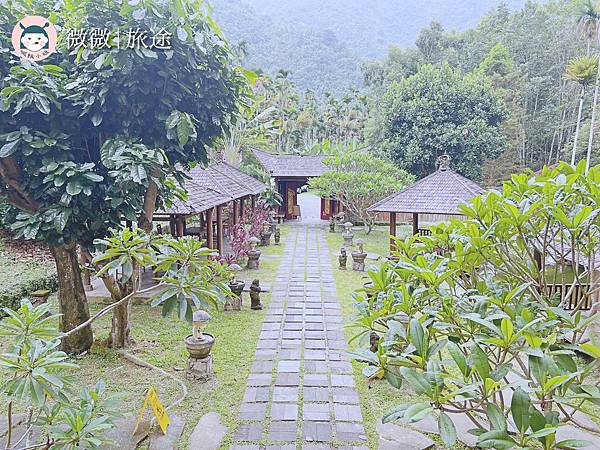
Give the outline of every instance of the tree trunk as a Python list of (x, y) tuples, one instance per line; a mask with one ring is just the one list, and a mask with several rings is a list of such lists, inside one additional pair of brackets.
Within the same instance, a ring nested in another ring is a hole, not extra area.
[(571, 165), (575, 165), (575, 161), (577, 148), (578, 136), (579, 136), (580, 126), (582, 116), (583, 104), (584, 106), (585, 87), (581, 87), (581, 94), (579, 104), (578, 113), (575, 132), (574, 135), (574, 140), (572, 153), (571, 160)]
[[(113, 311), (112, 323), (111, 328), (111, 332), (108, 344), (114, 348), (123, 348), (128, 347), (131, 342), (130, 333), (131, 300), (128, 301), (116, 307)], [(122, 299), (132, 291), (128, 289), (124, 290)]]
[(591, 155), (593, 143), (594, 131), (598, 93), (600, 81), (600, 65), (599, 63), (595, 85), (593, 101), (591, 121), (590, 122), (590, 130), (589, 134), (586, 161), (586, 169), (585, 173), (587, 174), (589, 170), (591, 159)]
[[(57, 271), (59, 288), (58, 295), (60, 314), (60, 331), (67, 332), (90, 319), (89, 308), (82, 281), (75, 243), (49, 247), (55, 260)], [(61, 345), (63, 351), (72, 354), (83, 353), (91, 348), (93, 341), (91, 325), (70, 336), (63, 338)]]

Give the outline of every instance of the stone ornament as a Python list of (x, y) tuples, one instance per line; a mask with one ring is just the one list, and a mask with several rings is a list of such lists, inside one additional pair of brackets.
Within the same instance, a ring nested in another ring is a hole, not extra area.
[(242, 304), (242, 294), (245, 282), (240, 280), (236, 280), (235, 273), (242, 270), (242, 267), (237, 264), (232, 264), (228, 267), (232, 271), (233, 275), (228, 285), (233, 294), (233, 297), (227, 297), (224, 307), (225, 311), (240, 311)]
[(344, 231), (342, 234), (344, 241), (343, 245), (347, 248), (352, 246), (353, 245), (353, 241), (354, 233), (352, 229), (353, 225), (351, 222), (348, 222), (344, 223)]
[(364, 272), (365, 270), (365, 261), (367, 254), (364, 250), (364, 239), (356, 239), (356, 243), (358, 247), (358, 250), (353, 251), (351, 254), (353, 261), (353, 271)]
[(346, 270), (347, 260), (347, 253), (346, 248), (342, 246), (340, 250), (340, 254), (338, 258), (339, 262), (339, 269), (342, 270)]
[(259, 279), (254, 279), (250, 287), (251, 309), (254, 310), (262, 310), (262, 305), (260, 301), (260, 295), (261, 289)]
[(259, 259), (261, 254), (260, 250), (256, 248), (260, 241), (258, 238), (253, 236), (249, 240), (250, 249), (247, 255), (248, 257), (247, 265), (247, 269), (254, 270), (259, 270)]
[(275, 224), (274, 227), (274, 241), (275, 245), (279, 245), (280, 244), (281, 234), (279, 227), (278, 228)]
[(212, 364), (212, 356), (210, 353), (215, 341), (215, 337), (207, 333), (202, 333), (201, 329), (211, 318), (209, 313), (202, 310), (198, 310), (193, 313), (192, 322), (192, 335), (186, 337), (184, 341), (189, 354), (187, 376), (192, 379), (202, 381), (207, 381), (213, 375)]
[(272, 233), (272, 223), (268, 221), (265, 220), (262, 225), (262, 229), (260, 237), (260, 245), (263, 246), (269, 246), (270, 244), (270, 240)]

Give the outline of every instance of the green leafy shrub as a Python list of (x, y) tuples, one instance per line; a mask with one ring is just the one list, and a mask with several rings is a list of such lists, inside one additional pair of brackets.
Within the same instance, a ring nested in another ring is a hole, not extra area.
[[(57, 350), (63, 335), (55, 328), (59, 316), (51, 313), (47, 304), (34, 306), (26, 298), (16, 310), (4, 308), (6, 316), (0, 323), (0, 337), (8, 338), (8, 350), (0, 355), (0, 373), (4, 381), (0, 388), (8, 397), (7, 424), (14, 424), (13, 418), (21, 407), (25, 412), (25, 426), (37, 428), (35, 433), (17, 433), (15, 427), (9, 429), (6, 448), (33, 448), (74, 449), (78, 448), (97, 449), (109, 441), (103, 435), (114, 426), (117, 404), (116, 397), (107, 395), (104, 383), (99, 381), (93, 388), (80, 389), (72, 383), (72, 371), (79, 367), (69, 360), (68, 354)], [(33, 442), (34, 435), (41, 442)]]
[[(553, 170), (516, 175), (503, 185), (502, 192), (492, 191), (477, 197), (461, 209), (467, 220), (431, 227), (432, 235), (425, 237), (412, 236), (404, 241), (396, 240), (395, 261), (387, 263), (379, 272), (371, 272), (372, 287), (358, 294), (360, 339), (366, 341), (375, 333), (379, 340), (377, 353), (359, 349), (354, 355), (356, 359), (370, 363), (363, 371), (372, 379), (384, 379), (397, 388), (406, 380), (421, 398), (417, 401), (400, 405), (382, 417), (384, 422), (399, 420), (416, 423), (433, 413), (437, 416), (440, 434), (445, 444), (452, 445), (458, 436), (451, 415), (464, 414), (471, 420), (478, 447), (503, 449), (520, 448), (578, 448), (586, 445), (586, 441), (558, 440), (557, 432), (561, 426), (572, 425), (594, 432), (581, 418), (581, 408), (600, 406), (600, 389), (591, 376), (598, 370), (600, 349), (586, 338), (586, 330), (598, 316), (582, 312), (587, 297), (595, 294), (599, 286), (587, 283), (587, 276), (595, 271), (594, 252), (599, 242), (600, 167), (593, 168), (586, 174), (584, 161), (575, 168), (563, 163)], [(576, 288), (583, 294), (575, 304), (570, 300)]]

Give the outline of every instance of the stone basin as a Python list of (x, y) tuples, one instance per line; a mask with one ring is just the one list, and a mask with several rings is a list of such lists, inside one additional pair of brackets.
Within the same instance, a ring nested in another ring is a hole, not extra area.
[(184, 341), (191, 358), (198, 359), (203, 359), (207, 357), (210, 353), (213, 345), (215, 341), (215, 337), (212, 335), (207, 333), (203, 333), (201, 339), (196, 339), (191, 335), (187, 336)]

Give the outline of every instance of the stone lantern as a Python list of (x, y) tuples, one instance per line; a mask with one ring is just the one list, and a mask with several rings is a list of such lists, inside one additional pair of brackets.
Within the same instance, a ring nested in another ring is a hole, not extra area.
[(211, 318), (209, 313), (202, 310), (198, 310), (193, 313), (192, 326), (192, 335), (187, 336), (184, 341), (189, 354), (187, 374), (189, 378), (205, 381), (209, 379), (212, 375), (212, 359), (211, 350), (216, 338), (212, 334), (204, 333), (201, 330)]
[(253, 270), (259, 269), (259, 259), (261, 254), (260, 250), (256, 248), (260, 241), (257, 237), (253, 236), (254, 237), (250, 237), (248, 241), (250, 246), (250, 250), (248, 252), (248, 257), (247, 268)]
[(358, 250), (353, 251), (351, 254), (353, 261), (353, 270), (356, 271), (363, 272), (365, 269), (365, 261), (367, 254), (364, 250), (364, 239), (356, 239), (356, 243), (358, 247)]
[(230, 264), (229, 269), (233, 271), (233, 276), (228, 285), (233, 294), (233, 297), (228, 297), (226, 301), (224, 309), (227, 311), (240, 311), (242, 303), (242, 293), (246, 282), (240, 280), (236, 280), (235, 272), (243, 271), (242, 267), (237, 264)]
[(342, 234), (344, 241), (343, 245), (347, 248), (352, 246), (353, 245), (353, 241), (354, 233), (352, 229), (353, 225), (351, 222), (348, 222), (344, 223), (344, 231)]
[(262, 224), (262, 228), (260, 236), (260, 245), (263, 246), (269, 246), (270, 244), (270, 240), (272, 233), (272, 223), (268, 221), (265, 220)]

